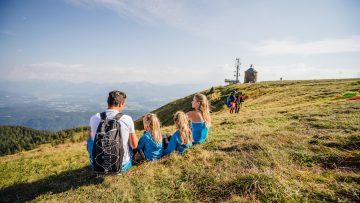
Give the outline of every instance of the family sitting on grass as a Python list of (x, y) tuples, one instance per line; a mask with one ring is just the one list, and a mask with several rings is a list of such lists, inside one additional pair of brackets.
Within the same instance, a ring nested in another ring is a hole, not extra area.
[(125, 105), (126, 93), (119, 91), (110, 91), (107, 102), (108, 108), (105, 112), (96, 114), (91, 117), (90, 122), (91, 132), (87, 144), (87, 149), (89, 154), (91, 167), (94, 172), (100, 174), (105, 174), (110, 173), (117, 174), (128, 171), (134, 163), (144, 160), (152, 161), (175, 152), (181, 155), (194, 144), (201, 144), (206, 140), (211, 122), (208, 100), (205, 95), (196, 93), (191, 104), (194, 110), (186, 113), (179, 111), (175, 113), (173, 118), (177, 130), (171, 135), (165, 134), (161, 134), (160, 122), (156, 114), (150, 113), (146, 114), (143, 118), (144, 132), (139, 141), (135, 133), (134, 123), (131, 117), (121, 113)]

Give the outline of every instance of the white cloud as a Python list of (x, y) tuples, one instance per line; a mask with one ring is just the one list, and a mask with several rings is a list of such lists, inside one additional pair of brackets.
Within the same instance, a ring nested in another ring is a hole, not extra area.
[(321, 54), (337, 53), (350, 52), (360, 52), (360, 36), (350, 36), (352, 37), (337, 39), (326, 39), (317, 41), (309, 42), (305, 42), (303, 43), (295, 41), (289, 40), (283, 40), (275, 41), (277, 40), (266, 41), (259, 44), (251, 48), (252, 50), (261, 54), (273, 54), (277, 55), (286, 54), (300, 54), (304, 55)]
[[(192, 6), (194, 5), (185, 1), (167, 0), (135, 0), (137, 1), (129, 0), (66, 0), (69, 4), (87, 8), (105, 8), (116, 12), (119, 16), (126, 17), (140, 24), (153, 25), (166, 25), (180, 30), (203, 35), (207, 34), (210, 28), (212, 16), (207, 15), (202, 13), (202, 10), (195, 10)], [(196, 2), (200, 4), (204, 2)], [(214, 15), (215, 11), (211, 13)]]
[(156, 68), (152, 69), (149, 67), (128, 67), (110, 66), (95, 67), (82, 64), (66, 64), (55, 62), (45, 62), (36, 64), (24, 65), (15, 67), (6, 74), (6, 79), (13, 80), (26, 80), (30, 79), (41, 80), (60, 80), (69, 81), (77, 83), (82, 82), (108, 83), (117, 82), (130, 82), (145, 81), (153, 83), (164, 83), (173, 84), (177, 83), (182, 84), (212, 84), (216, 85), (221, 84), (225, 76), (226, 69), (221, 66), (210, 68), (192, 68), (174, 67)]
[[(138, 82), (143, 81), (160, 84), (195, 84), (218, 85), (223, 85), (224, 78), (233, 79), (234, 66), (229, 64), (219, 65), (212, 67), (194, 67), (190, 68), (178, 67), (166, 67), (162, 68), (140, 67), (100, 66), (95, 67), (82, 64), (66, 64), (55, 62), (45, 62), (36, 64), (24, 65), (15, 67), (8, 72), (3, 74), (6, 79), (18, 81), (31, 79), (40, 80), (63, 80), (77, 83), (82, 82), (108, 83), (125, 82)], [(332, 67), (321, 68), (301, 63), (295, 64), (265, 65), (255, 65), (255, 69), (258, 71), (258, 81), (279, 80), (281, 76), (284, 80), (330, 79), (341, 78), (353, 78), (358, 77), (360, 67), (348, 67), (346, 68)], [(244, 69), (241, 69), (241, 76), (240, 80), (243, 81), (244, 75)]]
[(18, 49), (15, 50), (20, 53), (24, 51), (22, 48), (18, 48)]
[(351, 68), (343, 69), (345, 68), (334, 67), (320, 68), (304, 64), (305, 63), (299, 63), (297, 64), (273, 65), (267, 65), (255, 66), (255, 68), (258, 72), (258, 80), (260, 81), (279, 80), (281, 76), (285, 80), (299, 80), (320, 79), (328, 79), (351, 78), (355, 78), (358, 72), (356, 68)]

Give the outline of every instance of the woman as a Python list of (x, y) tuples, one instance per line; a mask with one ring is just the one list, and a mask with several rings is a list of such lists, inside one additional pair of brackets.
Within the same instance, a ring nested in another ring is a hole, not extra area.
[(192, 103), (192, 107), (194, 110), (187, 113), (188, 118), (191, 122), (193, 141), (194, 144), (200, 144), (204, 142), (207, 139), (209, 127), (211, 126), (211, 122), (210, 111), (209, 103), (205, 95), (199, 93), (194, 96)]
[(182, 154), (186, 151), (185, 150), (192, 146), (192, 138), (191, 131), (189, 127), (189, 122), (187, 117), (185, 113), (181, 111), (177, 111), (174, 116), (174, 122), (176, 126), (177, 130), (170, 138), (170, 140), (167, 146), (164, 150), (163, 155), (167, 155), (175, 151), (180, 152), (178, 153)]

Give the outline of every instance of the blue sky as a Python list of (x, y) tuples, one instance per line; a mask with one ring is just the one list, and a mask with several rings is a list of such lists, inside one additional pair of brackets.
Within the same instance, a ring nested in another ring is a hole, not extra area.
[(360, 77), (360, 1), (342, 0), (290, 1), (267, 1), (263, 0), (253, 1), (202, 0), (194, 1), (180, 0), (176, 1), (166, 0), (127, 0), (1, 0), (0, 5), (0, 79), (20, 81), (25, 80), (64, 80), (74, 82), (127, 82), (146, 81), (154, 83), (166, 83), (222, 85), (224, 79), (232, 77), (236, 57), (240, 57), (242, 64), (242, 72), (252, 64), (259, 73), (259, 80), (299, 79), (348, 78)]

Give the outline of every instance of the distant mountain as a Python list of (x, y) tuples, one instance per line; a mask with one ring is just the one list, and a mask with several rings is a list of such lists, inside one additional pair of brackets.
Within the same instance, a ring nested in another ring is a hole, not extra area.
[(129, 114), (135, 120), (145, 113), (157, 108), (171, 101), (202, 89), (203, 85), (165, 85), (153, 84), (146, 82), (122, 83), (117, 84), (113, 83), (104, 84), (88, 83), (74, 83), (62, 81), (41, 81), (36, 80), (19, 82), (9, 81), (0, 81), (0, 125), (20, 125), (41, 130), (58, 130), (87, 125), (92, 114), (103, 111), (106, 107), (106, 101), (108, 92), (116, 89), (123, 91), (127, 94), (127, 100), (124, 113)]

